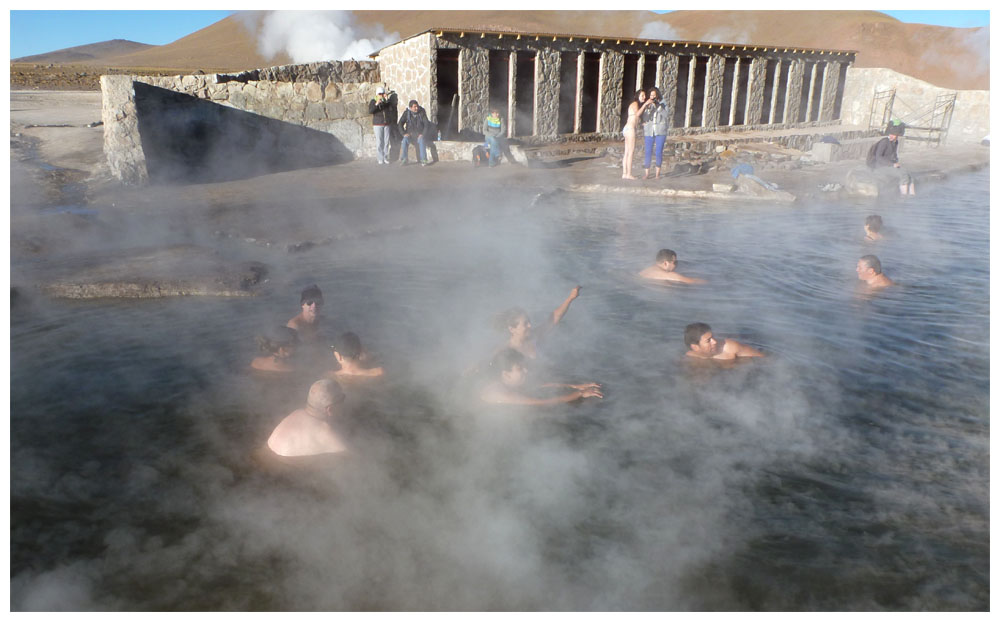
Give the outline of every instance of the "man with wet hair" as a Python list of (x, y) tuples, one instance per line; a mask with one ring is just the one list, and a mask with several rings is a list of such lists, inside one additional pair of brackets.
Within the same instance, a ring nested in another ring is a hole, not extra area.
[(537, 357), (537, 342), (544, 338), (552, 328), (560, 322), (567, 312), (572, 302), (579, 297), (582, 286), (578, 285), (573, 288), (568, 296), (551, 314), (548, 321), (542, 326), (536, 335), (533, 330), (532, 324), (526, 311), (518, 307), (508, 309), (500, 314), (496, 320), (498, 328), (507, 330), (510, 336), (504, 347), (513, 348), (529, 358), (533, 359)]
[(730, 360), (740, 358), (763, 357), (763, 352), (732, 339), (725, 339), (721, 347), (713, 335), (711, 327), (707, 324), (698, 322), (687, 325), (684, 332), (684, 341), (687, 348), (686, 355), (699, 359)]
[(418, 154), (418, 161), (423, 167), (428, 165), (426, 154), (426, 135), (431, 125), (424, 108), (419, 106), (417, 100), (410, 100), (407, 108), (402, 114), (398, 123), (398, 128), (403, 136), (401, 144), (401, 165), (407, 165), (408, 149), (410, 143), (415, 141)]
[(303, 290), (300, 297), (301, 312), (287, 322), (287, 326), (297, 331), (301, 342), (306, 343), (315, 342), (321, 338), (320, 330), (321, 312), (323, 305), (323, 294), (318, 286), (313, 284)]
[(892, 285), (894, 284), (887, 276), (882, 273), (882, 268), (881, 263), (877, 256), (873, 255), (865, 255), (858, 260), (856, 268), (858, 279), (864, 281), (869, 288), (876, 289)]
[(703, 279), (686, 277), (676, 272), (677, 256), (673, 250), (667, 249), (660, 249), (656, 255), (654, 265), (648, 267), (642, 270), (638, 275), (642, 278), (653, 280), (677, 282), (691, 284), (702, 284), (707, 282)]
[(334, 429), (332, 425), (341, 412), (345, 395), (338, 382), (327, 378), (313, 383), (309, 390), (306, 406), (291, 413), (281, 421), (271, 434), (267, 442), (268, 448), (277, 455), (286, 457), (307, 456), (345, 452), (347, 448), (344, 442)]
[(359, 338), (354, 332), (344, 332), (333, 345), (334, 355), (341, 368), (331, 373), (336, 377), (354, 376), (359, 377), (373, 377), (382, 376), (384, 372), (381, 367), (370, 368), (364, 367), (361, 362), (365, 353)]
[(871, 215), (866, 218), (864, 228), (866, 235), (866, 240), (871, 241), (877, 241), (882, 239), (883, 237), (880, 232), (883, 224), (882, 219), (879, 215)]
[(548, 388), (567, 388), (573, 391), (546, 398), (539, 398), (528, 395), (523, 391), (528, 375), (525, 365), (525, 356), (513, 348), (505, 348), (495, 355), (490, 365), (490, 374), (494, 379), (482, 389), (479, 397), (486, 403), (539, 406), (550, 405), (573, 402), (585, 398), (595, 397), (599, 398), (603, 397), (599, 383), (568, 384), (548, 383), (538, 386)]
[(901, 195), (915, 195), (915, 188), (912, 178), (908, 171), (900, 166), (898, 155), (898, 139), (905, 133), (905, 126), (901, 121), (893, 120), (886, 130), (886, 135), (873, 145), (868, 155), (867, 164), (878, 175), (894, 181), (898, 184)]

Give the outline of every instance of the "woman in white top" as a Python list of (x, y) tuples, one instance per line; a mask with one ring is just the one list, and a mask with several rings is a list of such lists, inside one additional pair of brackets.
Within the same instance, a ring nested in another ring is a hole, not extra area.
[(625, 141), (623, 164), (623, 173), (622, 178), (634, 180), (638, 179), (632, 175), (632, 166), (634, 150), (635, 150), (637, 120), (639, 116), (645, 109), (648, 105), (646, 95), (644, 90), (641, 89), (636, 92), (633, 102), (631, 102), (628, 108), (628, 115), (626, 124), (623, 129), (623, 134)]

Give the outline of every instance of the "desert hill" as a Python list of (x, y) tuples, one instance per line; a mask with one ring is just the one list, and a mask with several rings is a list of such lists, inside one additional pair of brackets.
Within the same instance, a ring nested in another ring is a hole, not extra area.
[(89, 63), (100, 62), (104, 59), (149, 49), (157, 46), (121, 39), (116, 39), (102, 42), (66, 48), (46, 53), (16, 58), (10, 62), (33, 63)]
[[(358, 39), (377, 26), (404, 37), (436, 27), (523, 31), (741, 43), (847, 50), (857, 50), (857, 67), (886, 67), (945, 88), (958, 89), (989, 89), (989, 28), (962, 29), (904, 23), (877, 11), (676, 11), (664, 14), (641, 11), (353, 11)], [(266, 57), (260, 53), (257, 42), (263, 13), (245, 12), (233, 15), (170, 44), (107, 57), (101, 61), (113, 67), (183, 68), (211, 71), (232, 71), (294, 62), (291, 57), (283, 53)]]

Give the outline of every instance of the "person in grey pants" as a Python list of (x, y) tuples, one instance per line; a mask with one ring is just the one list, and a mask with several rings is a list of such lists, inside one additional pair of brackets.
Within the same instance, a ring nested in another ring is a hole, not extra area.
[(369, 102), (369, 112), (372, 116), (372, 120), (376, 143), (376, 155), (378, 164), (388, 164), (391, 130), (396, 121), (396, 96), (395, 92), (386, 93), (384, 85), (376, 88), (376, 97)]

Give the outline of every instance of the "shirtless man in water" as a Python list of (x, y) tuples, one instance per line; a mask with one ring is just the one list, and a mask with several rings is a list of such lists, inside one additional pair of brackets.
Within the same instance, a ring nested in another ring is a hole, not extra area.
[(330, 373), (335, 377), (375, 377), (382, 376), (384, 372), (382, 367), (369, 368), (362, 365), (361, 360), (364, 352), (359, 338), (355, 333), (347, 332), (340, 336), (333, 348), (335, 357), (340, 366), (338, 370)]
[(662, 249), (658, 251), (655, 260), (655, 264), (646, 268), (639, 273), (640, 277), (653, 280), (677, 282), (692, 284), (702, 284), (707, 282), (703, 279), (686, 277), (676, 272), (677, 256), (673, 250), (667, 249)]
[(331, 424), (340, 413), (340, 404), (345, 400), (345, 395), (338, 383), (330, 378), (316, 381), (310, 388), (306, 406), (293, 412), (283, 419), (274, 430), (267, 441), (268, 448), (279, 456), (292, 457), (344, 452), (347, 448), (341, 438), (334, 430)]
[(882, 269), (880, 261), (875, 255), (865, 255), (859, 259), (856, 268), (858, 279), (864, 281), (869, 288), (874, 289), (878, 289), (892, 285), (894, 284), (887, 276), (882, 273)]
[(877, 241), (883, 239), (881, 232), (883, 224), (882, 219), (879, 215), (871, 215), (866, 218), (864, 228), (866, 235), (866, 241)]
[(321, 290), (315, 285), (311, 285), (302, 291), (300, 299), (301, 312), (287, 322), (287, 326), (297, 331), (299, 335), (299, 340), (304, 343), (310, 343), (316, 341), (320, 336), (321, 311), (323, 304), (323, 296)]
[(569, 295), (552, 313), (547, 323), (542, 328), (536, 339), (530, 320), (527, 314), (523, 309), (517, 308), (508, 309), (499, 316), (498, 323), (509, 332), (510, 337), (505, 346), (518, 351), (526, 357), (532, 359), (537, 357), (536, 342), (541, 338), (564, 317), (571, 304), (580, 294), (581, 286), (578, 285), (572, 289)]
[(513, 348), (506, 348), (495, 356), (491, 365), (491, 372), (494, 376), (494, 380), (485, 386), (479, 396), (485, 402), (496, 404), (509, 404), (541, 406), (572, 402), (591, 397), (604, 398), (598, 383), (569, 384), (547, 383), (538, 386), (546, 388), (558, 388), (573, 389), (569, 392), (546, 398), (535, 398), (523, 392), (528, 375), (524, 365), (525, 356)]
[(726, 339), (721, 346), (715, 338), (709, 325), (700, 322), (690, 324), (685, 328), (684, 341), (688, 349), (685, 355), (699, 359), (730, 360), (749, 357), (764, 357), (763, 353), (751, 347), (731, 339)]

